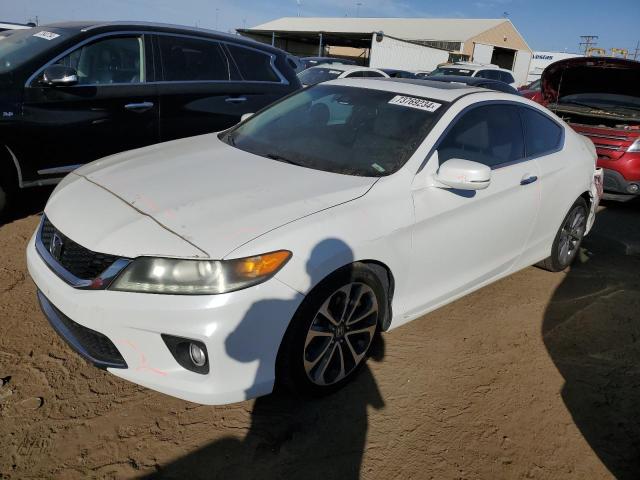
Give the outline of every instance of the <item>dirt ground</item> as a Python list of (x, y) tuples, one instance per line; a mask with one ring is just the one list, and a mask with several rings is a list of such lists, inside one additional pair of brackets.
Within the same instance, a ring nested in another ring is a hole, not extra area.
[(351, 386), (330, 397), (307, 403), (279, 394), (224, 407), (199, 406), (141, 388), (86, 364), (55, 335), (36, 305), (35, 288), (26, 271), (24, 249), (39, 220), (34, 214), (0, 226), (0, 467), (0, 478), (137, 478), (474, 479), (522, 478), (555, 479), (640, 478), (640, 202), (608, 205), (599, 213), (596, 230), (587, 240), (579, 262), (569, 272), (554, 274), (531, 267), (383, 336), (368, 367)]

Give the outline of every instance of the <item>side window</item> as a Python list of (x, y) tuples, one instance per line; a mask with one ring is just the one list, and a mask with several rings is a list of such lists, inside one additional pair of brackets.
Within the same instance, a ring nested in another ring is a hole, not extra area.
[(357, 71), (355, 72), (349, 73), (343, 78), (361, 78), (364, 76), (364, 72), (362, 71)]
[(530, 108), (520, 108), (522, 119), (524, 125), (526, 152), (527, 156), (536, 156), (556, 150), (561, 147), (562, 135), (562, 127), (541, 113), (537, 112)]
[(256, 50), (251, 49), (234, 45), (228, 44), (227, 47), (233, 58), (244, 80), (253, 81), (281, 82), (271, 64), (271, 56)]
[(452, 158), (459, 158), (479, 162), (492, 167), (524, 158), (525, 154), (522, 127), (517, 106), (502, 104), (494, 104), (474, 108), (463, 115), (448, 132), (438, 147), (438, 152), (440, 164)]
[(363, 71), (363, 76), (366, 77), (372, 77), (370, 78), (377, 77), (381, 77), (383, 76), (379, 73), (374, 71)]
[(165, 81), (191, 81), (230, 80), (230, 74), (229, 63), (219, 43), (215, 41), (185, 37), (166, 35), (158, 35)]
[(78, 73), (78, 85), (84, 85), (126, 83), (140, 83), (145, 81), (145, 67), (143, 38), (139, 36), (131, 37), (115, 37), (99, 40), (81, 47), (56, 62), (56, 64), (63, 65), (74, 68)]
[(481, 70), (476, 76), (478, 77), (495, 80), (501, 80), (500, 73), (500, 71), (494, 70)]
[(513, 77), (510, 73), (501, 71), (497, 72), (500, 74), (500, 80), (506, 83), (510, 83), (509, 84), (514, 82), (514, 78)]

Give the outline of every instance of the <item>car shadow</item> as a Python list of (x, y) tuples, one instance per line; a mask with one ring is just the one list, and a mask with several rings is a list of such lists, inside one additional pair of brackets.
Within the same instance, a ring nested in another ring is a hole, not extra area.
[(586, 441), (614, 476), (621, 479), (640, 479), (640, 200), (625, 204), (608, 203), (597, 217), (593, 232), (585, 239), (583, 253), (555, 292), (546, 310), (542, 330), (545, 346), (565, 381), (561, 394), (565, 404)]
[[(368, 408), (382, 409), (384, 403), (371, 370), (365, 364), (353, 381), (338, 392), (319, 398), (300, 398), (279, 387), (272, 394), (258, 398), (253, 405), (250, 425), (244, 438), (228, 437), (213, 442), (173, 462), (142, 478), (151, 479), (295, 479), (359, 479), (368, 428)], [(258, 362), (256, 376), (252, 386), (245, 391), (251, 397), (261, 390), (261, 379), (270, 377), (270, 362), (263, 362), (257, 349), (253, 350), (246, 338), (260, 339), (262, 329), (269, 325), (269, 312), (281, 312), (291, 308), (287, 300), (267, 299), (256, 302), (250, 307), (239, 325), (225, 340), (227, 355), (241, 362)], [(354, 259), (351, 250), (339, 239), (325, 239), (314, 248), (306, 270), (313, 280), (313, 264), (321, 262), (338, 252), (343, 251), (341, 258), (349, 263)], [(384, 356), (384, 340), (377, 334), (370, 352), (370, 360), (381, 361)]]
[(11, 222), (39, 213), (43, 211), (47, 201), (55, 186), (45, 186), (43, 187), (33, 187), (21, 190), (11, 196), (11, 205), (6, 213), (0, 215), (0, 227)]

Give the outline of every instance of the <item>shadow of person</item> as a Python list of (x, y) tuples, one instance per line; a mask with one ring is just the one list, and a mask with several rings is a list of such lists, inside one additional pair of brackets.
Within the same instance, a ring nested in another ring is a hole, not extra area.
[(587, 252), (575, 265), (555, 292), (546, 310), (543, 326), (543, 337), (546, 348), (565, 381), (561, 395), (575, 423), (590, 446), (615, 477), (622, 479), (640, 479), (640, 202), (623, 205), (611, 204), (598, 215), (592, 234), (585, 239), (584, 246)]
[[(366, 364), (355, 379), (343, 389), (329, 396), (318, 398), (299, 398), (278, 388), (273, 394), (259, 398), (255, 401), (247, 434), (242, 440), (230, 437), (218, 440), (169, 464), (147, 478), (234, 479), (298, 479), (359, 479), (368, 428), (368, 406), (378, 409), (385, 407), (375, 379)], [(274, 362), (261, 358), (260, 348), (247, 344), (247, 338), (255, 338), (259, 343), (262, 329), (269, 327), (269, 319), (265, 312), (295, 311), (298, 302), (286, 300), (266, 299), (257, 302), (251, 306), (238, 326), (224, 342), (228, 355), (240, 362), (258, 362), (255, 378), (252, 386), (246, 390), (248, 397), (264, 390), (264, 379), (272, 378)], [(326, 239), (316, 245), (307, 264), (307, 272), (314, 281), (315, 266), (343, 251), (340, 262), (350, 263), (353, 258), (351, 251), (341, 240)], [(370, 358), (380, 362), (384, 356), (384, 341), (377, 334), (370, 350)]]

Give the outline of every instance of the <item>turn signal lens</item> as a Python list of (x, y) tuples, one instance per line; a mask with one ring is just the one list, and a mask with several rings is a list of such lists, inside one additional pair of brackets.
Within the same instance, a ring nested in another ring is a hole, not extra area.
[(263, 255), (236, 260), (237, 263), (235, 269), (237, 275), (246, 277), (247, 278), (256, 278), (275, 273), (283, 265), (287, 262), (291, 255), (289, 251), (283, 250), (269, 253)]

